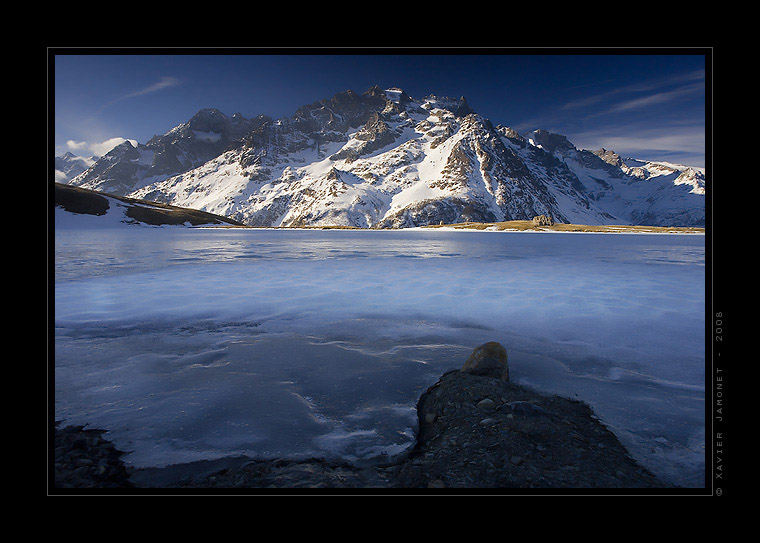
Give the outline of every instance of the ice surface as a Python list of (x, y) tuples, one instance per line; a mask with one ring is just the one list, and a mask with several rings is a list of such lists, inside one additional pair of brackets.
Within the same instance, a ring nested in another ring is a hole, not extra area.
[(56, 230), (55, 337), (56, 418), (108, 428), (117, 445), (133, 452), (126, 459), (135, 465), (146, 466), (240, 454), (272, 456), (335, 455), (360, 461), (398, 453), (414, 441), (417, 397), (446, 370), (460, 367), (473, 347), (485, 341), (498, 340), (508, 348), (512, 379), (535, 388), (585, 400), (640, 461), (673, 483), (704, 485), (705, 277), (703, 236), (561, 234), (500, 232), (176, 229)]

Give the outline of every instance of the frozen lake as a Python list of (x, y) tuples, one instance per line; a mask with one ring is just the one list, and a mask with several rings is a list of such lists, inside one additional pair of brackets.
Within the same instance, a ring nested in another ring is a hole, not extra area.
[(371, 462), (402, 451), (414, 442), (417, 397), (445, 371), (460, 367), (474, 347), (486, 341), (499, 341), (508, 349), (511, 378), (522, 385), (587, 401), (640, 462), (671, 483), (703, 487), (705, 464), (705, 236), (671, 235), (495, 232), (427, 230), (381, 231), (138, 228), (58, 229), (55, 236), (55, 415), (68, 423), (107, 428), (117, 447), (131, 452), (124, 460), (139, 468), (238, 454), (257, 456), (336, 456)]

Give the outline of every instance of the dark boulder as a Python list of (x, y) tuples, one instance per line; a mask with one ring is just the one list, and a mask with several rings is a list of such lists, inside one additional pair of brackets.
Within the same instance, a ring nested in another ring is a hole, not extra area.
[(495, 377), (509, 382), (509, 371), (507, 361), (507, 353), (505, 348), (498, 342), (489, 342), (475, 348), (461, 369), (462, 372), (477, 375), (481, 375)]

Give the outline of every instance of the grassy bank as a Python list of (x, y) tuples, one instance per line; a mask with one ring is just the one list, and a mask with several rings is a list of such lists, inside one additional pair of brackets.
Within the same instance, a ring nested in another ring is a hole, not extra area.
[(685, 233), (704, 234), (706, 229), (695, 227), (667, 227), (645, 226), (615, 225), (600, 225), (556, 224), (549, 226), (535, 226), (531, 221), (523, 220), (489, 223), (476, 223), (472, 222), (438, 225), (430, 225), (422, 228), (446, 228), (476, 230), (515, 231), (575, 232), (631, 233)]
[[(489, 223), (479, 223), (471, 222), (436, 225), (429, 225), (420, 227), (427, 229), (445, 228), (459, 230), (519, 231), (560, 232), (587, 232), (610, 233), (668, 233), (691, 234), (705, 234), (705, 228), (699, 227), (670, 227), (618, 225), (590, 225), (568, 224), (557, 224), (550, 226), (535, 226), (531, 221), (523, 220)], [(376, 228), (365, 228), (335, 225), (284, 227), (268, 227), (246, 226), (220, 225), (215, 228), (284, 229), (282, 230), (299, 229), (330, 230), (373, 230)]]

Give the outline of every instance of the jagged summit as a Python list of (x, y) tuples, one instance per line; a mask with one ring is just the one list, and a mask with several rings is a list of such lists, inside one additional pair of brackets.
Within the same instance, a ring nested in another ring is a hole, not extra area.
[(401, 87), (373, 85), (361, 94), (349, 89), (298, 108), (292, 116), (275, 120), (263, 114), (248, 120), (238, 113), (229, 117), (214, 108), (204, 109), (170, 131), (136, 147), (122, 144), (69, 182), (77, 186), (208, 211), (255, 226), (344, 225), (364, 227), (406, 227), (443, 222), (515, 220), (544, 215), (557, 222), (589, 224), (643, 224), (665, 226), (704, 226), (704, 173), (696, 169), (624, 159), (606, 148), (594, 152), (577, 149), (565, 136), (538, 129), (522, 135), (475, 112), (464, 97), (454, 98), (431, 94), (419, 99), (408, 95)]
[(616, 153), (603, 148), (591, 152), (611, 165), (620, 167), (620, 166), (624, 165), (622, 158)]
[(543, 129), (537, 129), (526, 134), (527, 138), (532, 140), (536, 145), (541, 147), (551, 153), (558, 151), (564, 151), (575, 150), (575, 147), (564, 135), (553, 133)]

